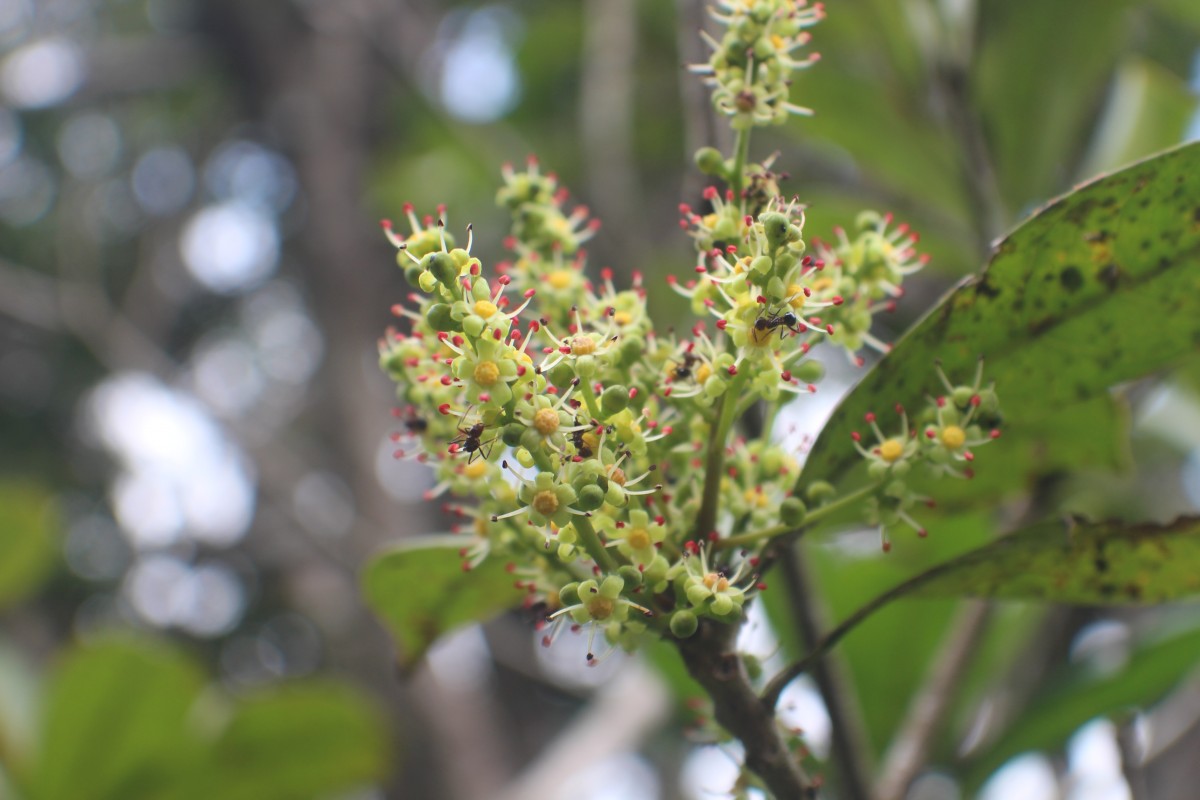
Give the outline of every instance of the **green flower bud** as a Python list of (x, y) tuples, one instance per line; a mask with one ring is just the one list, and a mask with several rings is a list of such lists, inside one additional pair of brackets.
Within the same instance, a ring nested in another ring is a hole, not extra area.
[(786, 525), (795, 527), (802, 524), (807, 514), (807, 507), (799, 498), (793, 497), (788, 497), (782, 503), (780, 507), (780, 519)]
[(647, 566), (643, 572), (643, 576), (646, 583), (654, 585), (666, 579), (667, 573), (670, 567), (669, 563), (665, 557), (661, 555), (656, 555), (653, 561)]
[(759, 679), (763, 673), (763, 668), (761, 660), (758, 657), (748, 653), (740, 654), (748, 676), (752, 681)]
[(763, 227), (770, 248), (772, 252), (782, 247), (788, 242), (790, 232), (793, 227), (785, 215), (778, 212), (768, 212), (759, 217), (759, 221)]
[(519, 447), (523, 434), (529, 429), (526, 425), (519, 423), (511, 423), (502, 429), (501, 436), (503, 443), (508, 447)]
[(821, 362), (811, 359), (804, 361), (792, 368), (792, 375), (803, 383), (815, 383), (819, 381), (824, 377), (825, 371), (824, 365)]
[(458, 287), (459, 268), (456, 262), (449, 254), (439, 251), (426, 255), (422, 260), (422, 268), (432, 273), (438, 282), (457, 293)]
[(815, 481), (806, 488), (806, 496), (810, 502), (820, 505), (832, 499), (836, 494), (836, 489), (832, 484), (826, 481)]
[(521, 447), (516, 450), (514, 454), (517, 461), (523, 468), (530, 469), (535, 465), (535, 461), (529, 450), (523, 447)]
[(423, 271), (420, 265), (405, 256), (399, 265), (402, 267), (406, 281), (411, 285), (422, 289), (420, 281)]
[(525, 450), (534, 451), (538, 449), (542, 446), (542, 437), (535, 427), (526, 427), (520, 438), (520, 444)]
[(700, 606), (713, 595), (712, 593), (703, 583), (695, 582), (686, 587), (685, 593), (689, 603), (693, 606)]
[(547, 378), (552, 384), (561, 389), (569, 386), (575, 378), (575, 374), (571, 364), (566, 361), (561, 362), (545, 374)]
[(479, 338), (483, 333), (486, 323), (482, 318), (471, 313), (463, 319), (462, 326), (463, 331), (471, 338)]
[(726, 594), (720, 593), (714, 595), (711, 602), (710, 609), (713, 614), (720, 617), (727, 616), (736, 609), (734, 601)]
[(698, 627), (698, 619), (692, 611), (684, 609), (675, 612), (671, 617), (669, 625), (672, 634), (676, 637), (682, 639), (688, 638), (695, 634)]
[(696, 151), (694, 158), (696, 165), (703, 174), (725, 177), (725, 161), (723, 155), (715, 148), (710, 146), (708, 147), (703, 147)]
[(644, 345), (641, 339), (630, 338), (624, 340), (617, 349), (616, 363), (619, 368), (626, 369), (638, 362), (641, 358), (644, 351)]
[(570, 582), (562, 587), (559, 592), (560, 603), (564, 606), (573, 605), (581, 601), (578, 592), (579, 586), (579, 582)]
[(623, 565), (618, 570), (619, 576), (624, 580), (627, 585), (640, 586), (643, 581), (643, 576), (642, 572), (632, 565)]
[(712, 236), (716, 241), (730, 242), (736, 240), (738, 236), (738, 229), (736, 223), (731, 219), (727, 217), (722, 217), (713, 228)]
[(433, 274), (426, 270), (421, 270), (418, 280), (418, 284), (421, 290), (427, 293), (432, 293), (435, 289), (437, 285), (437, 281)]
[(426, 312), (426, 320), (435, 330), (449, 332), (462, 330), (462, 326), (460, 322), (454, 320), (451, 314), (451, 306), (443, 303), (436, 303), (429, 306)]
[(600, 401), (601, 409), (606, 418), (621, 412), (627, 407), (629, 402), (628, 389), (620, 385), (611, 385), (605, 389), (601, 396)]
[(760, 274), (765, 274), (769, 272), (773, 266), (773, 262), (771, 258), (764, 255), (760, 255), (752, 260), (750, 266), (751, 271)]
[(588, 380), (594, 377), (598, 368), (595, 357), (590, 355), (585, 355), (575, 358), (575, 372), (580, 379)]
[(578, 496), (574, 506), (582, 511), (593, 511), (599, 508), (604, 504), (606, 496), (605, 490), (594, 484), (589, 484), (578, 491)]

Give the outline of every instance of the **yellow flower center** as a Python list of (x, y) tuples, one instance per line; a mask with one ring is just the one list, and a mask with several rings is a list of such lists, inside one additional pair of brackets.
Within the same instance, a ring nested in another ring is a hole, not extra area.
[(589, 336), (580, 335), (572, 338), (570, 345), (572, 354), (579, 356), (590, 355), (597, 349), (597, 345), (594, 339)]
[(466, 465), (462, 470), (462, 474), (469, 479), (478, 479), (484, 477), (487, 472), (487, 461), (481, 459)]
[(531, 504), (533, 509), (543, 516), (549, 516), (555, 513), (559, 507), (559, 501), (557, 495), (552, 490), (544, 490), (536, 493)]
[(719, 220), (718, 214), (713, 213), (705, 216), (702, 221), (704, 226), (711, 229), (711, 228), (715, 227)]
[(496, 305), (487, 300), (480, 300), (474, 303), (473, 310), (476, 315), (484, 319), (488, 319), (493, 315), (497, 313), (498, 309)]
[(596, 620), (604, 620), (611, 616), (615, 608), (616, 604), (614, 600), (597, 594), (585, 602), (585, 607), (592, 618)]
[(768, 504), (768, 499), (765, 493), (754, 488), (745, 490), (744, 499), (747, 504), (753, 506), (760, 508), (765, 508)]
[(633, 549), (639, 550), (647, 548), (652, 545), (652, 540), (648, 530), (642, 527), (638, 527), (630, 530), (625, 539)]
[(623, 326), (630, 324), (633, 320), (632, 315), (626, 311), (615, 311), (613, 318), (614, 322), (618, 325)]
[(710, 572), (703, 577), (703, 582), (706, 587), (714, 592), (722, 592), (729, 588), (730, 584), (727, 578), (715, 572)]
[(770, 40), (775, 49), (780, 50), (784, 48), (785, 44), (785, 40), (780, 36), (776, 34), (771, 34)]
[(573, 279), (573, 271), (566, 269), (559, 269), (551, 272), (547, 276), (547, 281), (552, 288), (560, 290), (566, 289), (571, 286)]
[(612, 467), (609, 471), (609, 478), (615, 483), (621, 486), (625, 485), (627, 478), (623, 470), (617, 467)]
[(896, 461), (903, 455), (904, 449), (904, 443), (898, 438), (889, 439), (882, 443), (879, 449), (879, 454), (883, 460), (890, 463)]
[(699, 384), (703, 385), (712, 375), (712, 368), (706, 363), (697, 368), (694, 374), (695, 381)]
[(789, 304), (793, 309), (799, 310), (804, 306), (806, 299), (802, 286), (796, 284), (788, 285), (787, 291), (787, 295), (791, 297)]
[(965, 443), (966, 438), (964, 430), (960, 427), (955, 425), (949, 425), (944, 428), (941, 434), (941, 441), (944, 446), (951, 450), (956, 450), (962, 447)]
[(490, 386), (496, 383), (500, 377), (500, 370), (496, 363), (489, 361), (482, 361), (477, 363), (473, 371), (473, 381), (481, 386)]
[(833, 279), (828, 277), (822, 277), (813, 282), (813, 290), (818, 292), (823, 291), (833, 286)]
[(542, 408), (535, 413), (533, 424), (535, 429), (544, 436), (548, 436), (557, 431), (560, 423), (558, 412), (551, 408)]
[(599, 436), (592, 432), (587, 432), (582, 435), (581, 439), (584, 446), (593, 452), (595, 452), (599, 446)]

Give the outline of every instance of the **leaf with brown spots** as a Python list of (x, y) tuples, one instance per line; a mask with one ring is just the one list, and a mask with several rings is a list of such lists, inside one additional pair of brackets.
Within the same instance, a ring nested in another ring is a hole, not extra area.
[(912, 594), (919, 596), (968, 596), (1061, 602), (1084, 605), (1155, 604), (1200, 594), (1200, 517), (1181, 518), (1168, 525), (1131, 525), (1121, 522), (1050, 521), (1027, 528), (936, 567), (918, 578)]
[(485, 620), (520, 603), (525, 594), (514, 588), (514, 578), (497, 559), (488, 559), (474, 569), (464, 571), (459, 553), (464, 541), (458, 537), (440, 536), (424, 538), (397, 547), (374, 558), (368, 565), (362, 578), (363, 590), (369, 606), (383, 621), (396, 640), (399, 651), (399, 663), (405, 670), (413, 667), (438, 637), (459, 626)]
[[(1200, 225), (1195, 221), (1200, 202), (1200, 143), (1192, 143), (1098, 179), (1046, 205), (1000, 243), (982, 275), (966, 279), (893, 348), (843, 401), (812, 447), (801, 481), (838, 480), (860, 460), (849, 441), (867, 411), (883, 411), (899, 403), (915, 409), (940, 388), (932, 365), (939, 358), (952, 381), (968, 382), (981, 355), (985, 358), (987, 381), (995, 381), (1003, 406), (1008, 435), (1023, 436), (1023, 431), (1038, 429), (1041, 448), (1072, 450), (1089, 431), (1040, 424), (1106, 394), (1109, 387), (1170, 367), (1195, 352), (1196, 335), (1200, 333)], [(987, 450), (980, 450), (977, 469), (988, 470)]]

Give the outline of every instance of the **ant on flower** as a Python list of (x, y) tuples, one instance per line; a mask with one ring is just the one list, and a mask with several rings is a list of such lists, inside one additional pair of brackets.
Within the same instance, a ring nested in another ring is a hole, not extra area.
[[(449, 443), (449, 450), (451, 454), (468, 453), (468, 464), (472, 463), (478, 457), (482, 456), (485, 460), (489, 458), (496, 436), (485, 441), (481, 439), (488, 427), (482, 420), (468, 426), (461, 425), (457, 428), (459, 435)], [(464, 420), (467, 414), (463, 413)]]
[(791, 331), (793, 336), (801, 334), (800, 321), (794, 313), (789, 311), (782, 314), (775, 314), (765, 313), (756, 318), (754, 323), (755, 335), (761, 341), (764, 334), (779, 330), (780, 338), (784, 338), (784, 330)]

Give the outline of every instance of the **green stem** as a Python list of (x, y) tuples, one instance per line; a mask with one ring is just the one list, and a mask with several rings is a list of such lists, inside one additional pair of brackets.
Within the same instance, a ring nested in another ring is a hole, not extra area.
[(557, 471), (554, 466), (553, 461), (549, 454), (540, 446), (535, 449), (529, 451), (539, 471), (543, 472), (556, 473)]
[(714, 549), (725, 549), (753, 544), (793, 532), (798, 533), (813, 526), (822, 520), (869, 496), (879, 488), (880, 483), (872, 483), (833, 501), (808, 513), (800, 526), (781, 524), (775, 525), (761, 530), (729, 537), (714, 543)]
[(701, 506), (697, 517), (694, 538), (698, 540), (706, 537), (714, 528), (718, 509), (720, 485), (726, 448), (726, 441), (734, 419), (740, 395), (749, 375), (748, 370), (742, 370), (735, 375), (721, 398), (719, 419), (709, 443), (706, 457), (704, 483)]
[(597, 533), (591, 524), (590, 519), (584, 516), (574, 516), (573, 524), (579, 535), (581, 543), (595, 562), (606, 572), (615, 572), (618, 566), (600, 539)]
[(737, 131), (735, 145), (734, 162), (731, 172), (729, 184), (734, 194), (735, 198), (739, 198), (744, 187), (744, 174), (749, 152), (750, 128)]
[(583, 397), (584, 403), (593, 419), (598, 422), (602, 420), (601, 412), (593, 389), (588, 380), (580, 377), (579, 382), (580, 393)]

